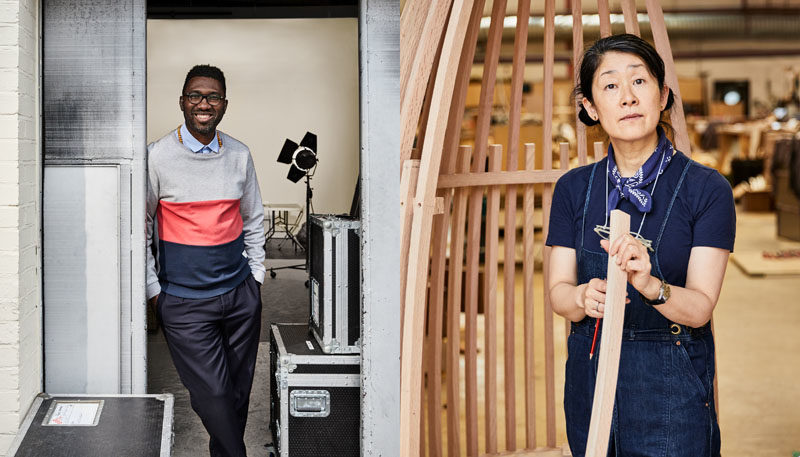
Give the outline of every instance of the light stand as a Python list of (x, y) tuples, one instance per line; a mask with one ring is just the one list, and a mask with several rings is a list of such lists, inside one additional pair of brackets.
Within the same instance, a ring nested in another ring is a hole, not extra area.
[[(311, 238), (308, 232), (310, 228), (310, 214), (313, 209), (312, 199), (313, 195), (313, 190), (310, 184), (318, 163), (316, 150), (317, 146), (316, 135), (307, 131), (299, 145), (287, 138), (277, 160), (281, 163), (291, 164), (287, 179), (295, 183), (305, 176), (306, 190), (305, 206), (306, 234), (305, 262), (301, 264), (270, 268), (269, 272), (271, 279), (277, 276), (276, 270), (293, 269), (307, 270), (310, 263), (310, 248)], [(308, 287), (308, 281), (305, 281), (306, 287)]]

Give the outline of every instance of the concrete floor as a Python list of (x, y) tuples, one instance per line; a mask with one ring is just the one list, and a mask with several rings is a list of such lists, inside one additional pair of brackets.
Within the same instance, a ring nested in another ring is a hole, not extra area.
[[(245, 438), (248, 456), (253, 457), (267, 456), (267, 452), (264, 446), (272, 441), (269, 431), (269, 344), (268, 328), (270, 323), (307, 322), (309, 314), (307, 292), (303, 282), (308, 278), (304, 270), (279, 270), (276, 278), (272, 279), (267, 275), (262, 291), (263, 310), (262, 317), (262, 328)], [(208, 455), (208, 435), (199, 418), (191, 408), (188, 392), (181, 383), (170, 357), (163, 335), (160, 331), (148, 337), (148, 384), (150, 393), (171, 393), (175, 395), (174, 443), (172, 453), (173, 457), (195, 457)], [(267, 262), (267, 267), (296, 264), (298, 260), (271, 260)]]

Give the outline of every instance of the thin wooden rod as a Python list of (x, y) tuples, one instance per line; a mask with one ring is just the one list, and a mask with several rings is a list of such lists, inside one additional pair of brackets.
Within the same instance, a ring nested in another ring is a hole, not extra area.
[[(516, 450), (516, 409), (515, 356), (515, 326), (516, 232), (517, 188), (514, 184), (506, 187), (505, 204), (504, 242), (504, 353), (506, 449), (510, 451)], [(528, 37), (528, 27), (530, 12), (530, 0), (520, 0), (517, 9), (517, 20), (512, 61), (512, 72), (510, 101), (508, 146), (506, 166), (506, 171), (516, 171), (519, 167), (518, 156), (522, 94)]]
[(665, 63), (665, 84), (672, 89), (674, 96), (674, 102), (671, 109), (670, 116), (671, 124), (675, 131), (675, 147), (691, 158), (691, 148), (684, 114), (681, 94), (668, 35), (661, 6), (658, 0), (646, 0), (646, 5), (655, 47)]
[(475, 0), (470, 17), (464, 43), (460, 57), (452, 101), (450, 106), (443, 150), (444, 160), (455, 163), (457, 159), (457, 152), (460, 141), (467, 91), (477, 43), (477, 39), (484, 6), (484, 0)]
[[(466, 433), (467, 443), (467, 457), (477, 457), (478, 453), (477, 376), (477, 325), (479, 270), (481, 223), (484, 187), (473, 187), (470, 191), (468, 217), (467, 238), (465, 300), (466, 315), (465, 324), (466, 341), (465, 360)], [(477, 160), (474, 153), (473, 164), (473, 171)]]
[(440, 176), (438, 188), (468, 187), (494, 185), (519, 185), (541, 183), (555, 183), (564, 173), (559, 170), (551, 170), (547, 171), (539, 170), (519, 170), (511, 172), (464, 173)]
[[(606, 457), (616, 390), (626, 298), (626, 275), (616, 263), (616, 258), (610, 256), (608, 262), (606, 299), (599, 352), (598, 368), (586, 452), (586, 457)], [(611, 231), (610, 238), (611, 242), (630, 231), (630, 216), (620, 210), (612, 210), (610, 218)]]
[(419, 450), (420, 397), (422, 336), (427, 287), (429, 255), (433, 213), (435, 209), (436, 184), (440, 170), (442, 147), (447, 120), (447, 110), (452, 98), (454, 81), (451, 76), (457, 69), (468, 18), (472, 7), (472, 0), (454, 0), (453, 11), (446, 30), (439, 68), (436, 75), (427, 130), (429, 139), (424, 146), (415, 196), (406, 285), (404, 292), (406, 296), (403, 320), (401, 351), (400, 434), (400, 455), (413, 457)]
[[(582, 9), (581, 0), (572, 0), (573, 36), (573, 83), (576, 88), (579, 83), (579, 67), (582, 57), (584, 44), (583, 43)], [(578, 115), (581, 107), (580, 100), (576, 100), (576, 124), (577, 142), (578, 162), (581, 166), (587, 164), (587, 154), (586, 125), (578, 119)]]
[[(414, 193), (416, 188), (419, 172), (420, 160), (407, 160), (403, 162), (400, 187), (401, 193), (401, 199), (400, 203), (403, 214), (403, 224), (401, 230), (401, 256), (407, 256), (410, 249)], [(406, 262), (401, 262), (400, 283), (400, 290), (404, 291), (407, 277), (408, 265)], [(405, 301), (405, 295), (401, 294), (401, 316), (403, 312)], [(403, 322), (401, 320), (401, 335)]]
[[(546, 0), (545, 4), (544, 63), (544, 113), (543, 124), (544, 159), (545, 171), (552, 170), (552, 129), (553, 95), (554, 36), (555, 0)], [(553, 340), (553, 315), (549, 300), (548, 288), (545, 286), (545, 313), (544, 318), (545, 340), (545, 379), (546, 405), (545, 409), (546, 417), (546, 445), (551, 448), (556, 446), (555, 411), (554, 361)], [(546, 183), (544, 199), (546, 207), (545, 213), (549, 213), (549, 209), (552, 198), (552, 185)], [(544, 284), (547, 284), (548, 273), (547, 268), (549, 258), (547, 249), (544, 260)]]
[(475, 130), (475, 155), (476, 159), (473, 163), (473, 172), (482, 172), (486, 169), (477, 169), (476, 166), (483, 166), (486, 157), (487, 143), (491, 121), (494, 96), (502, 35), (504, 27), (504, 20), (506, 9), (506, 0), (494, 0), (492, 10), (491, 21), (488, 33), (486, 55), (484, 61), (480, 95), (479, 99), (478, 114)]
[[(427, 121), (430, 115), (431, 103), (424, 103), (431, 100), (432, 95), (435, 84), (433, 78), (430, 77), (423, 101), (422, 113), (421, 114), (417, 136), (417, 140), (414, 148), (412, 148), (411, 157), (413, 159), (419, 159), (423, 148), (425, 139), (428, 122)], [(432, 73), (437, 72), (443, 44), (441, 40), (438, 44), (437, 50), (432, 67)]]
[[(524, 215), (523, 238), (524, 247), (523, 266), (523, 291), (524, 297), (523, 308), (524, 345), (525, 395), (526, 441), (526, 449), (533, 449), (537, 448), (536, 435), (535, 391), (534, 352), (534, 275), (535, 271), (534, 244), (534, 206), (535, 202), (534, 185), (528, 184), (523, 187), (523, 207)], [(535, 145), (528, 142), (525, 146), (524, 169), (532, 171), (535, 167)]]
[[(497, 427), (497, 292), (499, 232), (500, 186), (489, 186), (487, 198), (485, 241), (484, 309), (485, 373), (485, 441), (487, 454), (496, 454), (498, 446)], [(489, 170), (493, 172), (500, 172), (502, 165), (502, 146), (492, 144), (489, 148)]]
[(608, 0), (598, 0), (598, 11), (600, 26), (600, 34), (601, 38), (603, 38), (611, 35), (610, 11), (609, 8)]
[(401, 94), (405, 93), (407, 87), (411, 64), (416, 54), (423, 28), (431, 5), (429, 1), (421, 0), (408, 0), (401, 12), (400, 40), (401, 46), (400, 50), (401, 68)]
[(605, 152), (603, 146), (603, 142), (598, 141), (593, 143), (593, 150), (595, 162), (598, 162), (603, 159)]
[(623, 12), (624, 17), (625, 27), (626, 33), (633, 34), (640, 37), (640, 30), (637, 15), (636, 5), (635, 0), (621, 0), (621, 4)]
[[(528, 39), (528, 26), (530, 14), (530, 0), (520, 0), (517, 9), (517, 20), (512, 61), (512, 75), (510, 91), (509, 122), (509, 131), (506, 170), (513, 171), (518, 169), (518, 161), (520, 118), (526, 54)], [(513, 190), (515, 194), (517, 189), (512, 187)]]
[[(425, 346), (429, 348), (428, 357), (429, 366), (427, 370), (428, 426), (428, 455), (432, 457), (442, 457), (442, 432), (441, 415), (442, 401), (441, 397), (442, 371), (442, 330), (444, 314), (444, 288), (448, 231), (451, 215), (450, 208), (454, 194), (450, 190), (440, 191), (436, 194), (444, 200), (444, 210), (443, 214), (435, 216), (433, 222), (431, 277), (431, 287), (429, 298), (428, 339)], [(444, 163), (444, 171), (451, 173), (455, 171), (455, 167), (448, 169), (449, 164)]]
[[(453, 206), (453, 220), (451, 231), (450, 257), (448, 267), (448, 274), (447, 315), (448, 319), (447, 356), (447, 409), (448, 457), (457, 457), (461, 455), (460, 446), (460, 322), (463, 280), (462, 282), (467, 201), (469, 189), (464, 188), (455, 190)], [(459, 149), (458, 171), (463, 172), (469, 170), (471, 154), (471, 147), (462, 145)]]
[[(419, 122), (424, 95), (431, 79), (433, 62), (442, 36), (442, 32), (452, 0), (431, 0), (428, 11), (422, 29), (419, 42), (416, 50), (409, 50), (400, 57), (408, 56), (413, 52), (413, 59), (401, 69), (401, 160), (410, 156), (413, 141)], [(408, 81), (404, 86), (403, 81)]]

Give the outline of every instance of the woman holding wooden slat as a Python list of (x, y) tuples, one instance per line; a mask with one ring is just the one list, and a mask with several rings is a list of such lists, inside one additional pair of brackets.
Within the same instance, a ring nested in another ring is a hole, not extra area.
[[(577, 91), (582, 98), (581, 120), (588, 125), (600, 124), (611, 140), (606, 159), (571, 171), (558, 180), (552, 205), (547, 245), (551, 246), (549, 287), (553, 310), (571, 321), (565, 381), (565, 414), (569, 445), (574, 456), (584, 456), (590, 420), (598, 359), (590, 357), (596, 322), (603, 317), (608, 253), (613, 254), (627, 275), (629, 304), (626, 308), (615, 406), (609, 447), (611, 456), (720, 456), (720, 438), (713, 398), (714, 344), (709, 322), (719, 294), (735, 232), (735, 214), (731, 187), (717, 171), (698, 164), (674, 149), (660, 124), (672, 102), (671, 90), (664, 84), (664, 63), (652, 46), (638, 37), (626, 34), (607, 37), (596, 42), (582, 57)], [(615, 208), (630, 214), (632, 232), (608, 246), (608, 213)]]

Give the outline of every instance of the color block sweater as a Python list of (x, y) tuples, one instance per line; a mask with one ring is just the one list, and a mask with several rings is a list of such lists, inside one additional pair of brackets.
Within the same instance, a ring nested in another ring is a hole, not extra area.
[(246, 145), (220, 131), (221, 146), (218, 153), (195, 153), (178, 140), (174, 130), (170, 133), (148, 146), (148, 179), (146, 208), (147, 248), (147, 297), (151, 298), (162, 291), (183, 298), (206, 298), (220, 295), (231, 290), (252, 273), (257, 281), (262, 282), (265, 276), (264, 251), (263, 205), (251, 155)]

